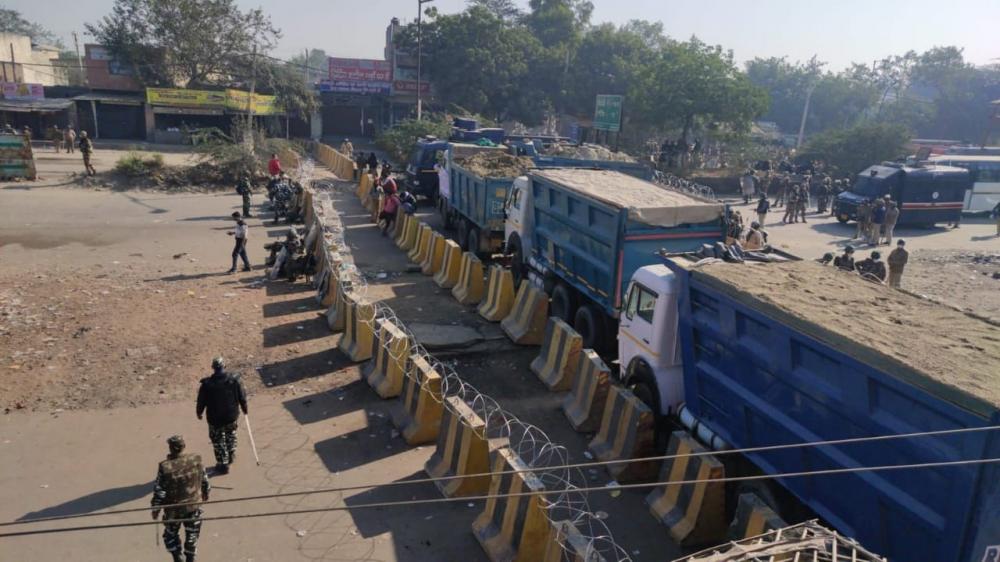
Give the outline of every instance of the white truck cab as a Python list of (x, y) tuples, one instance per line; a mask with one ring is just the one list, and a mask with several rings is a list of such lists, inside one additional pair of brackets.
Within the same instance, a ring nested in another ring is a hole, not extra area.
[(651, 406), (658, 415), (676, 414), (683, 401), (684, 391), (681, 349), (678, 332), (678, 296), (680, 288), (674, 274), (664, 265), (657, 264), (637, 269), (630, 282), (619, 320), (618, 348), (622, 379), (646, 404)]
[(529, 178), (525, 175), (515, 179), (507, 197), (504, 208), (505, 212), (504, 231), (505, 253), (511, 256), (511, 269), (516, 284), (520, 282), (526, 274), (525, 265), (525, 259), (531, 255), (531, 236), (525, 234), (533, 231), (533, 213)]

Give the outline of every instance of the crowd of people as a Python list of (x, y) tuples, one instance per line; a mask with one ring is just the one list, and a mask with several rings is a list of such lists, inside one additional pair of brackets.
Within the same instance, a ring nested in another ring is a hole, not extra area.
[(864, 279), (881, 284), (887, 284), (894, 288), (899, 288), (904, 269), (908, 261), (909, 256), (904, 240), (898, 240), (895, 248), (890, 253), (886, 261), (882, 261), (881, 251), (875, 250), (871, 251), (869, 257), (859, 261), (855, 261), (855, 249), (851, 244), (846, 245), (842, 254), (836, 257), (833, 253), (827, 253), (818, 261), (824, 265), (831, 264), (835, 267), (845, 271), (859, 274)]

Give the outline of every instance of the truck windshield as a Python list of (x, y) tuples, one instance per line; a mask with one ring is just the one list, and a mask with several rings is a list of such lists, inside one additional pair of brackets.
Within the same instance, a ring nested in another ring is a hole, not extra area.
[(423, 154), (423, 150), (418, 147), (413, 150), (410, 155), (409, 163), (415, 166), (419, 166), (421, 162), (421, 158)]

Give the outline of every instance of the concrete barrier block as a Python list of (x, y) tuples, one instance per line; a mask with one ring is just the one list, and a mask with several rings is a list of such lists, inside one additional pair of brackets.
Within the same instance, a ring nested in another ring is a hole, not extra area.
[(498, 265), (492, 265), (489, 269), (487, 288), (485, 297), (478, 309), (480, 316), (491, 322), (499, 322), (508, 316), (513, 307), (515, 295), (513, 277), (511, 271)]
[(524, 281), (520, 286), (510, 313), (501, 323), (501, 327), (514, 343), (521, 345), (539, 345), (542, 341), (547, 318), (549, 301), (548, 296), (540, 289)]
[(599, 432), (588, 446), (591, 451), (600, 461), (623, 461), (619, 463), (606, 465), (606, 468), (611, 476), (620, 482), (629, 482), (653, 479), (657, 473), (658, 461), (634, 460), (655, 455), (655, 419), (652, 411), (630, 391), (614, 384), (609, 391)]

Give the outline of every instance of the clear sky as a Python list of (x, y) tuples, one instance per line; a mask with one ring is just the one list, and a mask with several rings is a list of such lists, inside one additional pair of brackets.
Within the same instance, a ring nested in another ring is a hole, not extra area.
[[(922, 51), (938, 45), (957, 45), (965, 49), (966, 59), (977, 64), (1000, 63), (1000, 0), (824, 0), (595, 0), (594, 22), (624, 23), (631, 19), (644, 19), (662, 22), (668, 35), (684, 40), (694, 34), (706, 42), (732, 49), (740, 62), (759, 56), (787, 56), (793, 60), (805, 60), (816, 54), (833, 69), (845, 68), (851, 61), (866, 62), (912, 49)], [(284, 32), (276, 56), (287, 57), (308, 48), (322, 48), (331, 56), (382, 58), (385, 27), (394, 15), (405, 22), (416, 18), (416, 0), (237, 0), (242, 7), (262, 7)], [(78, 31), (84, 43), (83, 22), (94, 22), (109, 11), (114, 0), (8, 0), (3, 3), (64, 37), (67, 45), (72, 46), (71, 31)], [(466, 0), (435, 0), (433, 4), (443, 13), (463, 10)], [(528, 0), (517, 0), (519, 4), (526, 5)]]

